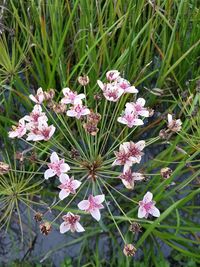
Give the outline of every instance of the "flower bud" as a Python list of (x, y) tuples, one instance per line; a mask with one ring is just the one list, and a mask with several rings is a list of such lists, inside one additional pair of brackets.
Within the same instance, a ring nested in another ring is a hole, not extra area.
[(125, 244), (123, 251), (124, 255), (127, 256), (134, 256), (136, 251), (136, 248), (131, 244)]
[(53, 106), (53, 111), (58, 114), (60, 114), (65, 113), (65, 112), (67, 108), (68, 107), (64, 104), (60, 103), (55, 103)]
[(89, 82), (90, 81), (88, 76), (84, 75), (85, 76), (79, 76), (78, 79), (79, 84), (83, 86), (86, 86)]
[(180, 119), (176, 120), (173, 119), (171, 114), (168, 114), (168, 129), (172, 131), (173, 132), (178, 132), (182, 129), (181, 128), (182, 123)]
[(102, 94), (98, 93), (94, 95), (94, 100), (98, 101), (102, 99)]
[(8, 173), (10, 169), (10, 167), (7, 163), (3, 162), (0, 162), (0, 175), (3, 174)]

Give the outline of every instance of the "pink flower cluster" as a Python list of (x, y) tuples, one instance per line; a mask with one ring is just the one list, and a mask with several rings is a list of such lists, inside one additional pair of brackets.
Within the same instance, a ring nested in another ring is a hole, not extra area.
[(56, 128), (52, 125), (49, 126), (47, 122), (48, 122), (48, 119), (44, 112), (42, 112), (42, 110), (41, 106), (37, 104), (38, 105), (35, 105), (32, 111), (29, 115), (24, 116), (23, 118), (19, 120), (19, 122), (17, 126), (12, 126), (12, 129), (8, 134), (10, 138), (20, 138), (27, 134), (27, 136), (26, 140), (31, 141), (39, 141), (43, 140), (46, 141), (50, 139), (54, 133)]
[(65, 163), (64, 159), (59, 159), (59, 158), (56, 152), (53, 152), (50, 157), (50, 163), (47, 164), (48, 168), (45, 172), (44, 175), (45, 179), (48, 179), (56, 175), (58, 176), (61, 183), (58, 187), (61, 190), (59, 194), (59, 198), (62, 200), (67, 197), (70, 193), (73, 194), (77, 193), (76, 192), (76, 189), (80, 187), (81, 183), (80, 181), (76, 180), (74, 180), (74, 176), (70, 178), (66, 173), (67, 172), (70, 170), (70, 166), (66, 163)]
[(126, 103), (126, 107), (125, 110), (117, 120), (121, 123), (126, 125), (130, 128), (132, 128), (134, 126), (144, 125), (143, 120), (140, 119), (139, 116), (145, 117), (149, 117), (149, 113), (148, 109), (144, 107), (145, 103), (145, 99), (141, 98), (138, 98), (135, 104), (134, 102)]
[(106, 77), (108, 81), (106, 84), (99, 80), (96, 81), (103, 92), (104, 97), (109, 101), (115, 102), (118, 101), (121, 96), (126, 93), (138, 93), (138, 90), (133, 86), (131, 86), (130, 82), (125, 79), (121, 77), (119, 71), (115, 70), (111, 70), (106, 73)]
[(114, 152), (116, 157), (116, 158), (112, 165), (120, 165), (124, 166), (123, 171), (123, 173), (125, 173), (131, 168), (133, 164), (138, 163), (140, 163), (141, 159), (141, 158), (143, 154), (142, 150), (144, 149), (145, 145), (145, 141), (142, 140), (135, 143), (131, 141), (129, 142), (125, 142), (119, 146), (119, 151)]
[[(88, 213), (90, 213), (95, 220), (99, 221), (101, 217), (100, 211), (99, 210), (104, 208), (104, 207), (101, 203), (104, 201), (105, 197), (104, 195), (95, 195), (97, 196), (90, 195), (88, 199), (89, 200), (83, 200), (78, 204), (78, 208), (87, 212)], [(85, 231), (85, 230), (79, 222), (80, 220), (80, 216), (78, 215), (74, 215), (73, 213), (69, 212), (67, 214), (62, 217), (64, 221), (60, 226), (60, 233), (64, 233), (70, 230), (72, 232), (81, 232)]]
[[(47, 164), (48, 168), (44, 174), (45, 180), (57, 175), (61, 184), (57, 187), (62, 190), (59, 193), (59, 198), (62, 200), (69, 196), (70, 193), (75, 195), (77, 189), (80, 187), (81, 183), (80, 181), (74, 179), (74, 177), (70, 177), (65, 173), (70, 170), (70, 166), (62, 159), (59, 158), (56, 152), (53, 152), (50, 157), (50, 163)], [(95, 195), (97, 196), (90, 195), (88, 200), (82, 200), (78, 205), (79, 210), (83, 210), (92, 215), (92, 217), (99, 221), (101, 216), (99, 210), (103, 208), (102, 202), (104, 201), (105, 197), (104, 195)], [(64, 222), (60, 225), (60, 233), (64, 233), (69, 230), (73, 231), (81, 232), (85, 229), (79, 224), (80, 216), (69, 213), (63, 217)]]
[[(144, 179), (145, 178), (143, 174), (135, 172), (132, 172), (131, 169), (132, 165), (136, 163), (140, 163), (143, 154), (142, 150), (144, 149), (145, 145), (145, 141), (141, 140), (136, 143), (132, 142), (126, 142), (120, 145), (119, 150), (118, 152), (115, 152), (116, 158), (112, 165), (120, 165), (124, 166), (123, 171), (123, 172), (119, 177), (122, 181), (124, 185), (127, 189), (134, 189), (135, 180), (136, 181), (140, 181)], [(151, 192), (147, 192), (144, 197), (142, 201), (139, 201), (138, 219), (139, 218), (146, 218), (150, 215), (149, 214), (155, 217), (159, 217), (160, 216), (160, 212), (159, 211), (155, 206), (156, 202), (152, 200), (153, 196)]]
[(61, 103), (64, 104), (70, 104), (72, 105), (68, 111), (67, 112), (67, 116), (71, 117), (75, 117), (78, 119), (79, 119), (83, 116), (90, 114), (90, 110), (85, 106), (83, 105), (82, 100), (83, 99), (85, 99), (85, 94), (76, 94), (78, 93), (71, 90), (68, 88), (64, 88), (62, 91), (64, 96), (61, 100)]

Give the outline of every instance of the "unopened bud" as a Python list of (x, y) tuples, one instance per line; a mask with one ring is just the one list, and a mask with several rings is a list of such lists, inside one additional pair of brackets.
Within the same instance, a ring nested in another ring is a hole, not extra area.
[(88, 76), (84, 75), (85, 76), (79, 76), (78, 79), (79, 84), (83, 86), (86, 86), (89, 82), (90, 81)]
[(123, 252), (125, 255), (126, 256), (134, 256), (135, 255), (136, 249), (132, 244), (125, 244), (123, 251)]
[(9, 172), (10, 168), (10, 167), (7, 163), (3, 162), (0, 162), (0, 174), (4, 174)]

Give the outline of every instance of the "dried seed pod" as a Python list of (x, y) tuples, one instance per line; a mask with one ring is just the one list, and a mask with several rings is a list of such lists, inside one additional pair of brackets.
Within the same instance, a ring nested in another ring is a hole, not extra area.
[(22, 152), (17, 151), (15, 155), (15, 158), (18, 160), (22, 163), (24, 160), (24, 156)]
[(39, 225), (40, 230), (43, 235), (48, 235), (49, 233), (52, 229), (51, 224), (48, 222), (46, 222)]
[(94, 95), (94, 100), (98, 101), (102, 99), (102, 94), (98, 93)]
[(58, 114), (62, 114), (66, 112), (67, 106), (65, 104), (59, 103), (55, 103), (53, 106), (53, 111)]
[(125, 244), (123, 251), (124, 255), (127, 256), (134, 256), (136, 251), (136, 248), (131, 244)]
[(71, 157), (74, 159), (76, 159), (80, 157), (80, 154), (78, 150), (74, 148), (72, 148), (70, 152)]
[(90, 114), (86, 116), (88, 117), (87, 118), (88, 122), (91, 122), (95, 124), (95, 123), (98, 124), (98, 123), (101, 119), (101, 115), (98, 113), (96, 113), (91, 110)]
[(161, 131), (160, 129), (159, 136), (161, 139), (168, 139), (169, 135), (169, 134), (166, 129), (162, 129)]
[(97, 128), (96, 124), (90, 123), (92, 122), (88, 122), (84, 124), (83, 125), (84, 129), (90, 134), (93, 136), (94, 136), (98, 133), (99, 129)]
[(129, 228), (130, 231), (134, 233), (137, 233), (142, 232), (141, 228), (142, 228), (140, 224), (135, 222), (131, 223), (131, 224)]
[(149, 113), (149, 117), (152, 117), (154, 114), (154, 110), (149, 108), (148, 109)]
[(170, 177), (172, 173), (172, 170), (170, 168), (166, 167), (164, 168), (163, 168), (160, 170), (161, 176), (165, 179), (171, 178)]
[(37, 222), (42, 221), (43, 214), (39, 212), (36, 212), (34, 216), (35, 221)]

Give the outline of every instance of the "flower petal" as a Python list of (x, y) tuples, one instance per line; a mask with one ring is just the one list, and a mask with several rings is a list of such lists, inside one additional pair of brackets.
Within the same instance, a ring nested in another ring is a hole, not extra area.
[(68, 96), (69, 92), (71, 91), (70, 88), (66, 87), (68, 88), (63, 88), (62, 91), (64, 96)]
[(66, 114), (68, 115), (66, 116), (73, 117), (77, 116), (77, 113), (76, 112), (72, 110), (68, 110)]
[(139, 207), (138, 212), (138, 218), (144, 218), (146, 215), (146, 211), (144, 207)]
[(134, 87), (136, 86), (131, 86), (125, 89), (126, 94), (127, 93), (138, 93), (138, 90)]
[(59, 193), (59, 198), (62, 200), (68, 196), (69, 195), (69, 191), (68, 193), (65, 189), (62, 189)]
[(155, 217), (159, 217), (160, 215), (160, 211), (154, 206), (153, 205), (149, 211), (149, 213)]
[(91, 214), (94, 219), (98, 221), (100, 220), (101, 216), (99, 209), (92, 209), (94, 210), (90, 211)]
[(70, 225), (68, 223), (64, 222), (62, 224), (61, 222), (60, 229), (60, 233), (62, 234), (70, 230)]
[(168, 123), (171, 123), (173, 119), (172, 120), (172, 115), (170, 114), (168, 114)]
[(63, 173), (59, 176), (59, 179), (62, 184), (67, 184), (65, 183), (69, 182), (70, 179), (68, 175)]
[(129, 182), (124, 179), (122, 179), (122, 182), (127, 189), (132, 189), (130, 190), (134, 189), (134, 180), (130, 182)]
[(137, 141), (139, 142), (135, 143), (135, 147), (139, 149), (140, 151), (144, 149), (145, 145), (145, 141), (144, 140), (140, 140), (142, 141)]
[(81, 210), (87, 210), (89, 208), (90, 204), (91, 203), (87, 200), (84, 200), (78, 203), (78, 208)]
[(59, 158), (56, 152), (54, 152), (51, 154), (50, 161), (51, 159), (51, 163), (55, 163), (59, 162)]
[(137, 126), (143, 125), (144, 124), (143, 120), (139, 119), (133, 119), (132, 124), (132, 125)]
[(135, 173), (132, 173), (133, 176), (135, 181), (139, 181), (144, 179), (145, 177), (144, 178), (143, 174), (134, 172)]
[(103, 193), (102, 195), (98, 195), (94, 197), (94, 200), (96, 204), (100, 204), (105, 200), (105, 196)]
[(78, 222), (76, 222), (75, 227), (77, 232), (84, 232), (85, 230), (82, 225)]
[(70, 166), (66, 163), (62, 163), (60, 166), (60, 170), (62, 173), (67, 172), (70, 170)]
[(44, 178), (47, 179), (56, 175), (56, 172), (55, 171), (51, 169), (47, 169), (44, 174)]
[(144, 196), (143, 199), (144, 204), (145, 203), (150, 203), (148, 202), (152, 201), (153, 195), (152, 193), (148, 191)]
[(73, 189), (77, 189), (81, 184), (81, 182), (77, 180), (73, 180), (72, 183), (71, 181)]
[(145, 100), (144, 98), (138, 98), (136, 102), (136, 104), (138, 104), (143, 107), (144, 106), (146, 101)]
[(143, 109), (145, 110), (139, 111), (139, 115), (143, 116), (144, 117), (149, 117), (149, 111), (147, 109)]
[(102, 90), (106, 89), (104, 88), (104, 84), (99, 80), (97, 80), (97, 83)]

